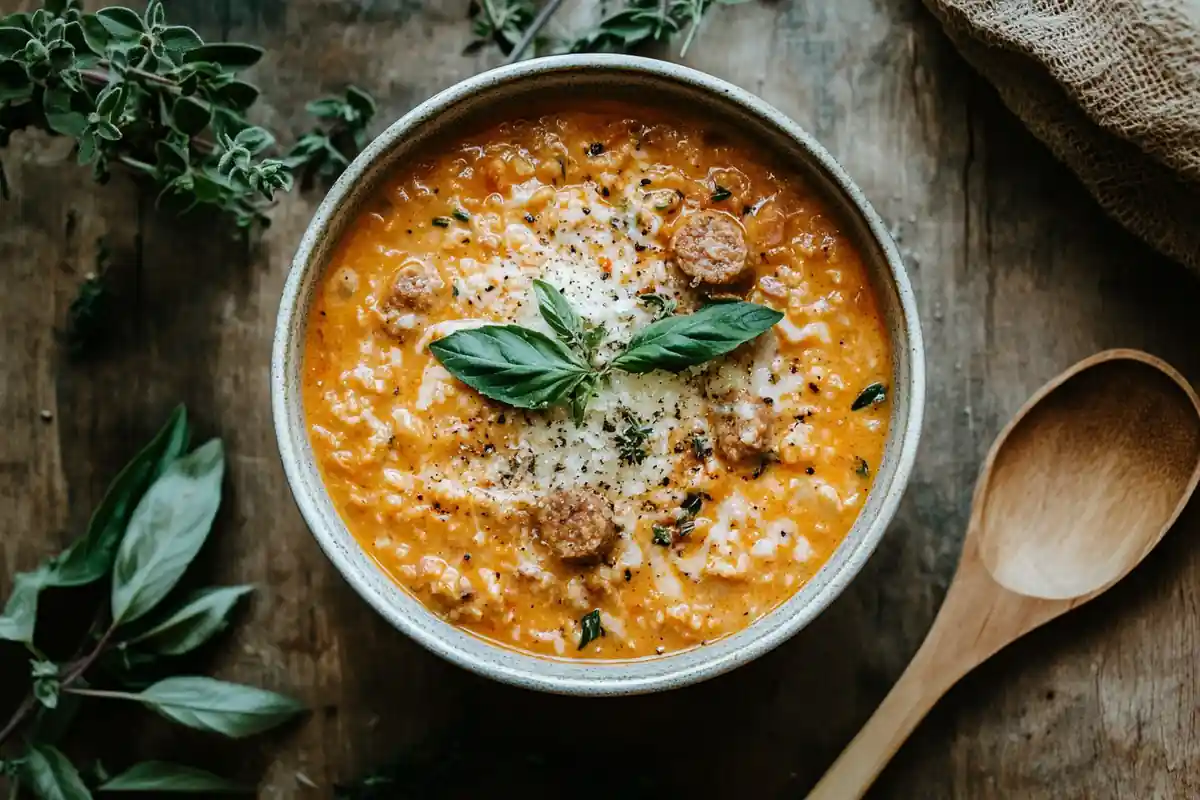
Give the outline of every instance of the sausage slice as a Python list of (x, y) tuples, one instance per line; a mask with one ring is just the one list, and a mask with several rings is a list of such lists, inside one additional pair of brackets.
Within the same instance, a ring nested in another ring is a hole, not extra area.
[(738, 392), (724, 402), (714, 405), (710, 411), (710, 420), (713, 430), (716, 452), (727, 463), (739, 463), (765, 454), (769, 447), (769, 437), (771, 417), (768, 407), (760, 400), (753, 398), (744, 390)]
[(535, 514), (540, 539), (563, 561), (579, 565), (588, 565), (597, 563), (612, 550), (620, 534), (613, 520), (612, 508), (604, 498), (592, 489), (583, 488), (557, 491), (542, 499), (536, 507)]
[(684, 219), (673, 235), (670, 244), (674, 259), (681, 271), (693, 279), (692, 283), (729, 284), (739, 279), (746, 272), (748, 252), (744, 231), (740, 223), (727, 213), (709, 210), (691, 213)]
[(413, 259), (404, 263), (394, 275), (386, 303), (390, 307), (396, 310), (418, 311), (427, 312), (436, 307), (440, 301), (445, 285), (438, 273), (419, 260)]

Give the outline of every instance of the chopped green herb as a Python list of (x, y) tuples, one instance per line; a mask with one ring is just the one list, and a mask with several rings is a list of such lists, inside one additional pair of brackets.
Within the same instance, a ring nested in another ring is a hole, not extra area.
[(870, 475), (870, 469), (868, 463), (862, 457), (855, 457), (855, 473), (862, 478), (868, 478)]
[(886, 399), (887, 394), (887, 390), (884, 384), (880, 383), (872, 383), (863, 389), (851, 405), (851, 410), (856, 411), (880, 404)]
[(652, 429), (627, 408), (623, 407), (619, 410), (626, 428), (615, 437), (621, 462), (628, 465), (643, 463), (647, 455), (645, 445)]
[(456, 298), (460, 296), (460, 290), (457, 284), (455, 282), (452, 286), (452, 296)]
[(450, 218), (444, 217), (435, 217), (432, 221), (433, 225), (438, 227), (445, 228), (449, 227), (451, 224)]
[(581, 630), (580, 641), (578, 648), (580, 651), (589, 643), (606, 634), (601, 622), (599, 609), (595, 609), (582, 617), (580, 621)]
[(685, 500), (681, 503), (681, 507), (687, 515), (693, 517), (699, 514), (703, 501), (703, 495), (695, 492), (691, 492), (686, 495)]
[(768, 451), (761, 456), (757, 465), (751, 476), (756, 479), (764, 473), (770, 464), (779, 463), (779, 456), (773, 451)]
[(704, 460), (713, 454), (713, 449), (708, 440), (702, 433), (693, 433), (691, 437), (691, 445), (696, 458), (700, 460)]
[(719, 185), (718, 184), (711, 196), (711, 201), (715, 203), (721, 202), (731, 197), (732, 197), (732, 192), (728, 189)]
[(676, 535), (680, 538), (687, 537), (695, 528), (695, 520), (688, 518), (678, 522), (676, 526)]
[(638, 298), (639, 302), (654, 312), (654, 322), (674, 314), (677, 309), (678, 304), (676, 300), (667, 296), (657, 293), (642, 294)]
[(604, 153), (605, 148), (602, 142), (592, 142), (588, 149), (588, 154), (591, 156), (598, 156)]
[(465, 210), (460, 208), (456, 209), (452, 212), (452, 216), (456, 219), (463, 222), (468, 222), (470, 219), (470, 214)]
[(670, 527), (659, 525), (654, 525), (652, 529), (653, 530), (652, 539), (652, 543), (659, 546), (668, 547), (672, 544), (673, 538), (673, 532)]

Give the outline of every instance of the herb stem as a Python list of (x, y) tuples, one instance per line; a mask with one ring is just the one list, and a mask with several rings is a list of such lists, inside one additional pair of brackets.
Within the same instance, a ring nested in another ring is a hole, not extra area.
[(703, 11), (701, 6), (702, 0), (694, 0), (693, 5), (693, 11), (691, 16), (692, 22), (684, 41), (679, 52), (679, 56), (681, 59), (686, 57), (689, 48), (694, 40), (703, 17)]
[[(96, 65), (102, 69), (82, 69), (78, 71), (80, 76), (95, 83), (108, 84), (112, 82), (113, 74), (110, 70), (112, 64), (106, 60), (101, 60)], [(180, 86), (175, 82), (162, 76), (136, 68), (131, 67), (126, 70), (127, 74), (178, 92)]]
[[(564, 0), (549, 0), (541, 9), (524, 33), (507, 58), (506, 63), (512, 64), (520, 60), (524, 53), (533, 42), (541, 30), (562, 4)], [(486, 10), (488, 4), (487, 0), (483, 0), (483, 4)]]
[(82, 676), (85, 671), (89, 668), (103, 652), (116, 629), (116, 623), (110, 625), (100, 638), (92, 652), (78, 662), (63, 679), (61, 685), (64, 690), (72, 690), (71, 685)]
[(120, 699), (125, 700), (134, 699), (137, 697), (130, 693), (116, 691), (92, 689), (88, 689), (76, 687), (68, 687), (64, 686), (62, 690), (75, 695), (111, 699)]
[(0, 745), (2, 745), (16, 730), (25, 719), (34, 709), (36, 705), (36, 698), (30, 693), (24, 699), (6, 725), (0, 732)]

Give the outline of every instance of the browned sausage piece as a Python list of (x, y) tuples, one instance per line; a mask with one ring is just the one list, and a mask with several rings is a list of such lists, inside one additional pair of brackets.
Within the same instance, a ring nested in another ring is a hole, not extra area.
[(740, 223), (727, 213), (706, 210), (693, 213), (684, 218), (671, 239), (671, 248), (675, 260), (681, 271), (693, 278), (693, 283), (727, 284), (737, 281), (746, 271), (748, 253), (744, 231)]
[(429, 311), (436, 307), (441, 298), (445, 285), (437, 272), (418, 260), (413, 259), (406, 262), (398, 269), (393, 279), (390, 291), (386, 299), (386, 304), (395, 310)]
[(536, 509), (536, 519), (540, 538), (558, 557), (567, 562), (580, 565), (595, 564), (610, 552), (620, 535), (613, 519), (611, 507), (603, 497), (591, 489), (580, 488), (554, 492), (540, 501)]
[(738, 463), (764, 454), (768, 451), (771, 416), (767, 406), (744, 391), (740, 391), (723, 402), (714, 404), (710, 411), (710, 421), (712, 425), (716, 451), (723, 460), (730, 463)]

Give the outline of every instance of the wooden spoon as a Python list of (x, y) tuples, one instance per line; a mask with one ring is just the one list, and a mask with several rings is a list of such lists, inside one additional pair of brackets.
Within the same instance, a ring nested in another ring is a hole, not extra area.
[(844, 800), (861, 797), (927, 711), (961, 677), (1015, 639), (1104, 592), (1131, 571), (1156, 545), (1180, 513), (1200, 480), (1200, 400), (1185, 379), (1162, 360), (1135, 350), (1111, 350), (1083, 360), (1047, 384), (1030, 399), (994, 442), (979, 476), (960, 564), (932, 627), (913, 660), (880, 707), (809, 795), (810, 800)]

